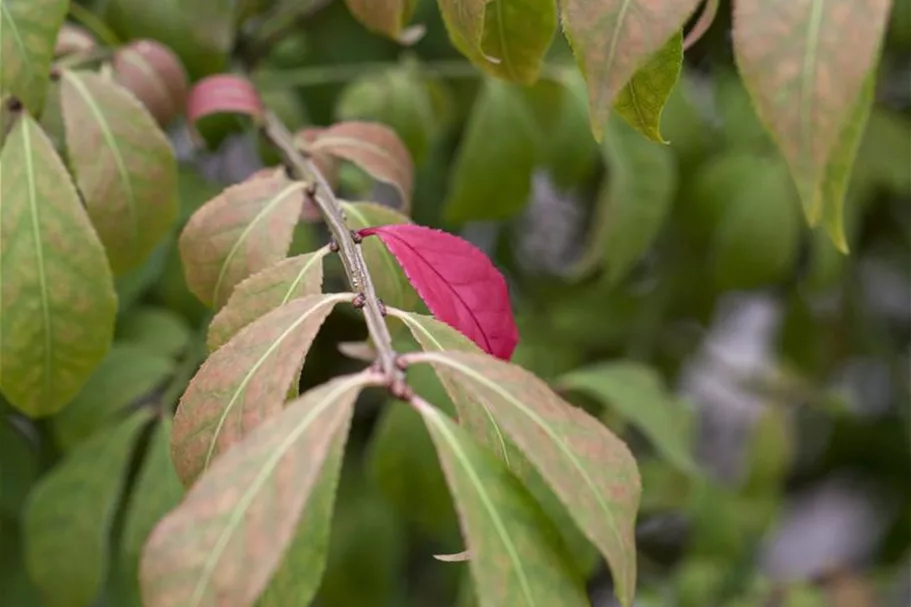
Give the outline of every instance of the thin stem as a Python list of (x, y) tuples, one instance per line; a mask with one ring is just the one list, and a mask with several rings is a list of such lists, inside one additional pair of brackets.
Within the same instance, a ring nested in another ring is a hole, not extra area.
[(115, 47), (120, 45), (121, 41), (117, 35), (100, 19), (93, 12), (73, 1), (69, 3), (69, 13), (72, 18), (91, 32), (98, 40), (111, 47)]
[(363, 311), (369, 333), (377, 353), (379, 367), (391, 386), (404, 382), (404, 373), (397, 365), (397, 354), (393, 348), (391, 338), (382, 309), (361, 251), (343, 217), (340, 205), (325, 178), (312, 160), (304, 156), (295, 146), (293, 136), (272, 111), (267, 111), (264, 118), (263, 131), (266, 138), (278, 149), (297, 178), (314, 182), (316, 187), (311, 196), (324, 218), (336, 244), (349, 282), (353, 290), (363, 296)]

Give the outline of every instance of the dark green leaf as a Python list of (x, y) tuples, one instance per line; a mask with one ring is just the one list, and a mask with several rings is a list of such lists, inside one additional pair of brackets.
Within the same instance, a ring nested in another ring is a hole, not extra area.
[(695, 472), (696, 467), (691, 454), (692, 442), (692, 432), (691, 415), (686, 404), (669, 394), (660, 376), (653, 368), (630, 361), (619, 361), (585, 367), (563, 376), (559, 381), (560, 387), (582, 391), (598, 399), (637, 426), (650, 440), (655, 448), (671, 463), (686, 472)]
[(26, 497), (39, 475), (39, 466), (37, 446), (32, 444), (28, 437), (13, 424), (11, 419), (0, 416), (0, 518), (7, 516), (16, 521)]
[(0, 72), (0, 100), (5, 100), (9, 95), (18, 98), (29, 111), (36, 116), (41, 114), (58, 32), (65, 18), (69, 2), (65, 0), (4, 0), (0, 5), (0, 24), (3, 34), (0, 44), (0, 54), (3, 58), (3, 68)]
[(534, 117), (518, 89), (511, 85), (487, 78), (475, 103), (461, 142), (450, 178), (444, 213), (447, 219), (454, 222), (489, 219), (502, 219), (512, 217), (526, 205), (531, 187), (531, 177), (537, 158), (538, 141)]
[(117, 338), (123, 341), (140, 345), (151, 354), (174, 358), (179, 357), (187, 347), (192, 338), (192, 330), (186, 321), (178, 315), (165, 308), (145, 306), (134, 310), (124, 317), (117, 330)]
[(28, 114), (21, 114), (0, 155), (0, 346), (0, 390), (13, 405), (32, 416), (44, 416), (56, 412), (80, 390), (94, 368), (106, 354), (111, 342), (117, 305), (112, 278), (102, 245), (94, 231), (63, 164), (37, 123)]
[(100, 430), (128, 407), (161, 386), (174, 369), (174, 363), (169, 357), (154, 353), (141, 346), (130, 344), (115, 343), (108, 355), (97, 367), (78, 395), (60, 412), (50, 419), (51, 429), (57, 444), (65, 451), (70, 451)]
[(538, 605), (583, 606), (588, 604), (582, 581), (569, 571), (565, 549), (551, 524), (528, 493), (500, 461), (474, 443), (466, 433), (436, 408), (423, 403), (419, 409), (433, 440), (460, 517), (461, 527), (470, 554), (469, 563), (479, 604), (483, 606), (498, 607), (505, 605)]
[(109, 530), (124, 480), (125, 470), (140, 430), (150, 420), (151, 412), (144, 408), (80, 446), (43, 478), (30, 495), (25, 511), (25, 558), (30, 575), (39, 587), (47, 607), (88, 607), (93, 604), (104, 583), (109, 565)]

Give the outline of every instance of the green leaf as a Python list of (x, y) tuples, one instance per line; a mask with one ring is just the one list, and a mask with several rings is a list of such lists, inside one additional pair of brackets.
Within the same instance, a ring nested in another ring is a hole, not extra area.
[(865, 134), (855, 161), (853, 179), (861, 180), (866, 179), (893, 194), (907, 194), (911, 189), (911, 173), (906, 168), (911, 165), (911, 148), (905, 144), (911, 137), (911, 119), (895, 111), (875, 106), (868, 121)]
[(671, 208), (677, 188), (678, 176), (672, 150), (668, 146), (645, 139), (624, 122), (615, 117), (607, 123), (607, 135), (603, 145), (609, 171), (598, 198), (593, 230), (586, 252), (576, 267), (576, 272), (584, 274), (600, 263), (604, 265), (608, 282), (614, 284), (620, 282), (652, 244), (662, 228)]
[(0, 417), (0, 518), (7, 516), (13, 520), (17, 520), (28, 493), (39, 476), (38, 449), (7, 417)]
[(192, 488), (182, 503), (157, 525), (145, 546), (139, 569), (145, 607), (169, 607), (173, 605), (208, 605), (217, 603), (223, 607), (241, 607), (251, 605), (266, 587), (291, 542), (305, 508), (326, 468), (332, 444), (347, 435), (355, 400), (362, 389), (376, 379), (367, 374), (340, 377), (308, 392), (260, 426), (243, 441), (216, 461), (211, 468)]
[(66, 130), (66, 140), (69, 162), (93, 224), (106, 248), (112, 269), (119, 275), (141, 264), (169, 231), (178, 214), (176, 161), (171, 145), (143, 105), (127, 90), (95, 73), (64, 71), (61, 86), (61, 100)]
[(233, 288), (245, 278), (265, 269), (284, 259), (290, 246), (304, 200), (303, 193), (305, 183), (287, 180), (283, 170), (277, 170), (269, 176), (253, 177), (238, 185), (230, 187), (198, 209), (187, 223), (179, 239), (179, 247), (189, 289), (205, 304), (220, 309), (227, 301)]
[(611, 109), (624, 87), (628, 85), (636, 73), (654, 57), (683, 26), (698, 4), (700, 0), (666, 0), (658, 4), (651, 0), (566, 0), (561, 3), (563, 28), (589, 89), (589, 107), (591, 127), (596, 139), (601, 142), (603, 128)]
[(735, 57), (744, 82), (754, 102), (758, 114), (771, 133), (788, 164), (810, 225), (814, 225), (823, 217), (837, 244), (847, 250), (840, 227), (834, 217), (840, 210), (846, 180), (869, 105), (864, 87), (870, 86), (891, 5), (890, 0), (851, 0), (835, 3), (813, 0), (796, 5), (786, 1), (742, 0), (734, 6), (733, 35)]
[(534, 117), (524, 100), (520, 90), (511, 85), (487, 78), (475, 102), (459, 147), (450, 179), (444, 210), (446, 220), (459, 223), (470, 220), (501, 219), (512, 217), (526, 206), (531, 188), (531, 177), (537, 158), (538, 141)]
[(172, 231), (158, 244), (143, 264), (115, 278), (115, 289), (118, 299), (118, 316), (122, 319), (149, 290), (157, 285), (165, 269), (170, 250), (175, 247), (176, 235)]
[(63, 164), (37, 123), (28, 114), (21, 114), (0, 155), (0, 323), (0, 389), (11, 404), (31, 416), (44, 416), (56, 412), (80, 390), (94, 368), (107, 353), (112, 339), (117, 304), (111, 275), (103, 248), (94, 231)]
[(66, 452), (70, 452), (107, 425), (127, 408), (162, 385), (173, 372), (175, 365), (171, 359), (136, 345), (115, 343), (107, 356), (98, 366), (77, 396), (61, 411), (49, 419), (50, 427), (57, 445)]
[(123, 39), (152, 39), (171, 48), (180, 58), (193, 80), (225, 70), (227, 66), (227, 58), (235, 42), (235, 0), (213, 0), (185, 5), (167, 2), (151, 3), (141, 0), (111, 0), (105, 3), (107, 22)]
[(387, 37), (393, 40), (400, 41), (406, 25), (411, 18), (417, 4), (417, 0), (345, 0), (346, 5), (353, 16), (369, 30)]
[(284, 305), (293, 299), (320, 294), (322, 290), (323, 274), (323, 261), (329, 250), (327, 246), (316, 252), (289, 258), (247, 278), (238, 284), (224, 308), (218, 312), (209, 326), (207, 343), (209, 351), (213, 352), (226, 343), (243, 328), (272, 310)]
[(596, 419), (560, 399), (544, 382), (518, 367), (483, 354), (456, 352), (428, 352), (408, 355), (409, 362), (428, 362), (442, 375), (447, 375), (472, 395), (477, 402), (483, 403), (507, 436), (514, 442), (556, 493), (580, 528), (606, 559), (612, 572), (617, 595), (623, 605), (630, 607), (635, 592), (636, 560), (634, 526), (641, 488), (635, 461), (627, 447)]
[(187, 487), (206, 470), (217, 456), (239, 441), (263, 421), (281, 411), (289, 389), (299, 375), (309, 348), (327, 316), (340, 301), (353, 299), (353, 293), (308, 296), (294, 300), (266, 314), (244, 328), (206, 360), (182, 396), (174, 418), (174, 434), (172, 440), (172, 453), (178, 474)]
[(437, 409), (425, 404), (419, 409), (433, 440), (460, 517), (461, 526), (470, 554), (469, 565), (475, 584), (475, 591), (480, 605), (493, 607), (507, 605), (542, 605), (581, 606), (589, 604), (582, 581), (569, 570), (564, 547), (549, 521), (528, 493), (500, 461), (472, 441), (466, 433)]
[(139, 560), (144, 543), (154, 527), (171, 509), (177, 506), (184, 494), (184, 489), (174, 469), (170, 453), (170, 442), (172, 423), (169, 418), (165, 417), (159, 421), (152, 434), (145, 458), (131, 493), (131, 498), (127, 508), (122, 531), (120, 550), (121, 560), (120, 565), (124, 570), (124, 578), (129, 580), (128, 595), (134, 599), (133, 603), (139, 605), (140, 590), (138, 583)]
[[(372, 278), (377, 295), (388, 306), (407, 309), (415, 306), (419, 300), (418, 296), (395, 259), (378, 239), (369, 238), (364, 240), (360, 246)], [(346, 216), (348, 228), (355, 231), (368, 227), (412, 222), (409, 218), (385, 206), (367, 202), (341, 202), (342, 209)]]
[(692, 431), (691, 414), (684, 403), (668, 392), (661, 377), (653, 368), (630, 361), (619, 361), (593, 365), (568, 373), (559, 379), (558, 385), (563, 388), (581, 391), (599, 400), (638, 427), (657, 450), (671, 463), (686, 472), (696, 472), (696, 466), (691, 453), (693, 436)]
[(150, 419), (151, 411), (144, 409), (135, 412), (128, 418), (80, 446), (43, 478), (30, 495), (25, 511), (25, 557), (30, 576), (38, 586), (48, 607), (88, 607), (94, 604), (105, 580), (109, 565), (109, 531), (120, 496), (128, 463), (140, 431)]
[(0, 72), (0, 99), (5, 101), (8, 96), (15, 96), (34, 115), (40, 115), (44, 104), (45, 93), (49, 83), (49, 74), (58, 32), (65, 18), (69, 2), (65, 0), (1, 0), (0, 5), (0, 27), (3, 33), (0, 43), (0, 54), (3, 58), (3, 68)]
[(142, 346), (149, 353), (171, 358), (179, 357), (186, 349), (193, 337), (191, 328), (185, 320), (175, 313), (165, 308), (149, 306), (143, 306), (132, 311), (124, 317), (117, 329), (117, 338), (122, 341)]
[(677, 82), (682, 69), (683, 55), (682, 34), (678, 31), (634, 74), (632, 78), (619, 93), (614, 103), (617, 113), (641, 134), (658, 143), (667, 143), (660, 132), (661, 119), (663, 111)]

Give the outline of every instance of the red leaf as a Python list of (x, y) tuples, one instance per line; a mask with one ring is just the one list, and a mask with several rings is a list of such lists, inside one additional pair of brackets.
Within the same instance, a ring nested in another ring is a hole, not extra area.
[(251, 82), (239, 76), (228, 74), (218, 74), (203, 79), (194, 86), (187, 102), (187, 117), (192, 124), (209, 115), (223, 113), (236, 113), (245, 114), (257, 119), (263, 115), (263, 106), (257, 91)]
[(361, 236), (375, 235), (379, 237), (402, 267), (409, 281), (435, 316), (463, 333), (487, 352), (504, 360), (509, 360), (518, 342), (518, 332), (512, 312), (507, 286), (504, 278), (483, 252), (464, 240), (442, 231), (411, 224), (392, 224), (367, 228), (360, 231)]

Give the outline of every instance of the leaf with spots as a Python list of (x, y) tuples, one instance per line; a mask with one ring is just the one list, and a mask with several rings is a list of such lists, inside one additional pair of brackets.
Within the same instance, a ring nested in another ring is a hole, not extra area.
[(207, 343), (209, 351), (213, 352), (229, 341), (237, 332), (270, 311), (283, 305), (294, 299), (321, 293), (323, 280), (323, 261), (329, 250), (327, 246), (316, 252), (292, 257), (247, 278), (238, 284), (227, 303), (215, 316), (209, 326)]
[(660, 143), (666, 143), (660, 132), (661, 116), (681, 73), (683, 57), (682, 36), (678, 31), (670, 38), (666, 44), (649, 59), (647, 63), (636, 72), (630, 81), (620, 92), (614, 104), (617, 113), (638, 131), (650, 139)]
[(589, 605), (582, 580), (573, 574), (567, 564), (566, 549), (552, 524), (528, 492), (500, 461), (478, 445), (460, 428), (437, 409), (420, 401), (419, 410), (432, 438), (459, 515), (462, 532), (469, 550), (469, 565), (479, 605), (483, 607), (560, 605), (566, 607)]
[(329, 455), (335, 441), (337, 450), (343, 448), (356, 399), (361, 390), (376, 379), (369, 375), (359, 374), (337, 378), (306, 393), (259, 427), (245, 439), (219, 459), (189, 492), (184, 501), (155, 527), (143, 551), (140, 568), (143, 603), (147, 607), (172, 607), (190, 605), (201, 607), (249, 607), (264, 590), (278, 567), (323, 476), (336, 473), (337, 458)]
[(140, 265), (168, 232), (178, 216), (177, 167), (172, 147), (147, 110), (125, 89), (98, 74), (65, 71), (62, 78), (61, 97), (69, 162), (95, 228), (107, 250), (112, 269), (119, 275)]
[(3, 0), (0, 5), (0, 55), (3, 64), (0, 73), (0, 102), (11, 96), (18, 98), (29, 112), (36, 116), (41, 114), (57, 37), (66, 15), (69, 4), (68, 0)]
[(368, 29), (396, 41), (401, 41), (405, 32), (406, 25), (414, 13), (418, 0), (346, 0), (346, 5), (354, 17)]
[(628, 85), (635, 74), (655, 56), (675, 33), (679, 32), (688, 18), (699, 4), (699, 0), (606, 0), (565, 0), (561, 3), (562, 25), (587, 84), (591, 127), (596, 139), (601, 140), (603, 128), (611, 109), (624, 87)]
[(289, 249), (304, 200), (304, 183), (288, 180), (280, 169), (265, 177), (256, 176), (240, 184), (230, 187), (198, 209), (189, 220), (179, 239), (179, 248), (189, 289), (204, 303), (219, 309), (227, 302), (234, 287), (244, 279), (269, 267), (284, 259)]
[(864, 89), (877, 64), (879, 51), (891, 5), (890, 0), (849, 0), (838, 2), (819, 0), (740, 0), (734, 4), (733, 27), (734, 53), (744, 82), (760, 117), (769, 130), (788, 163), (810, 224), (814, 225), (825, 216), (836, 243), (845, 251), (846, 247), (840, 228), (831, 218), (841, 213), (844, 190), (864, 120), (859, 119), (870, 107)]
[(21, 114), (0, 153), (0, 390), (9, 402), (29, 416), (45, 416), (58, 411), (81, 390), (91, 373), (108, 352), (113, 334), (117, 302), (110, 270), (102, 246), (79, 200), (78, 195), (62, 162), (38, 124), (27, 114)]
[(30, 495), (24, 515), (25, 559), (31, 578), (40, 589), (47, 607), (91, 607), (103, 588), (109, 565), (109, 534), (132, 452), (140, 431), (151, 418), (150, 410), (142, 409), (80, 446), (42, 478)]
[(487, 408), (507, 437), (515, 443), (564, 504), (577, 525), (606, 559), (613, 575), (616, 595), (625, 607), (631, 607), (635, 590), (636, 560), (634, 529), (641, 487), (636, 463), (628, 448), (597, 419), (561, 399), (540, 379), (519, 367), (483, 354), (459, 352), (426, 352), (405, 355), (406, 364), (430, 363), (440, 375), (447, 375)]
[(557, 6), (555, 0), (488, 0), (480, 10), (483, 16), (481, 30), (475, 39), (469, 39), (459, 29), (455, 20), (446, 18), (447, 12), (443, 14), (453, 45), (479, 68), (490, 75), (512, 82), (531, 85), (538, 79), (544, 58), (552, 42), (557, 24)]
[(412, 199), (414, 172), (412, 160), (405, 145), (392, 129), (382, 124), (362, 121), (349, 121), (337, 123), (317, 132), (307, 147), (313, 154), (327, 154), (352, 163), (372, 176), (376, 180), (389, 184), (395, 188), (401, 199), (400, 211), (406, 214), (410, 211)]
[(188, 486), (211, 465), (216, 456), (238, 442), (266, 419), (281, 411), (290, 387), (297, 380), (307, 353), (324, 320), (340, 301), (354, 298), (353, 294), (314, 295), (296, 299), (269, 312), (244, 328), (205, 361), (182, 396), (175, 415), (172, 450), (176, 470), (184, 484)]

